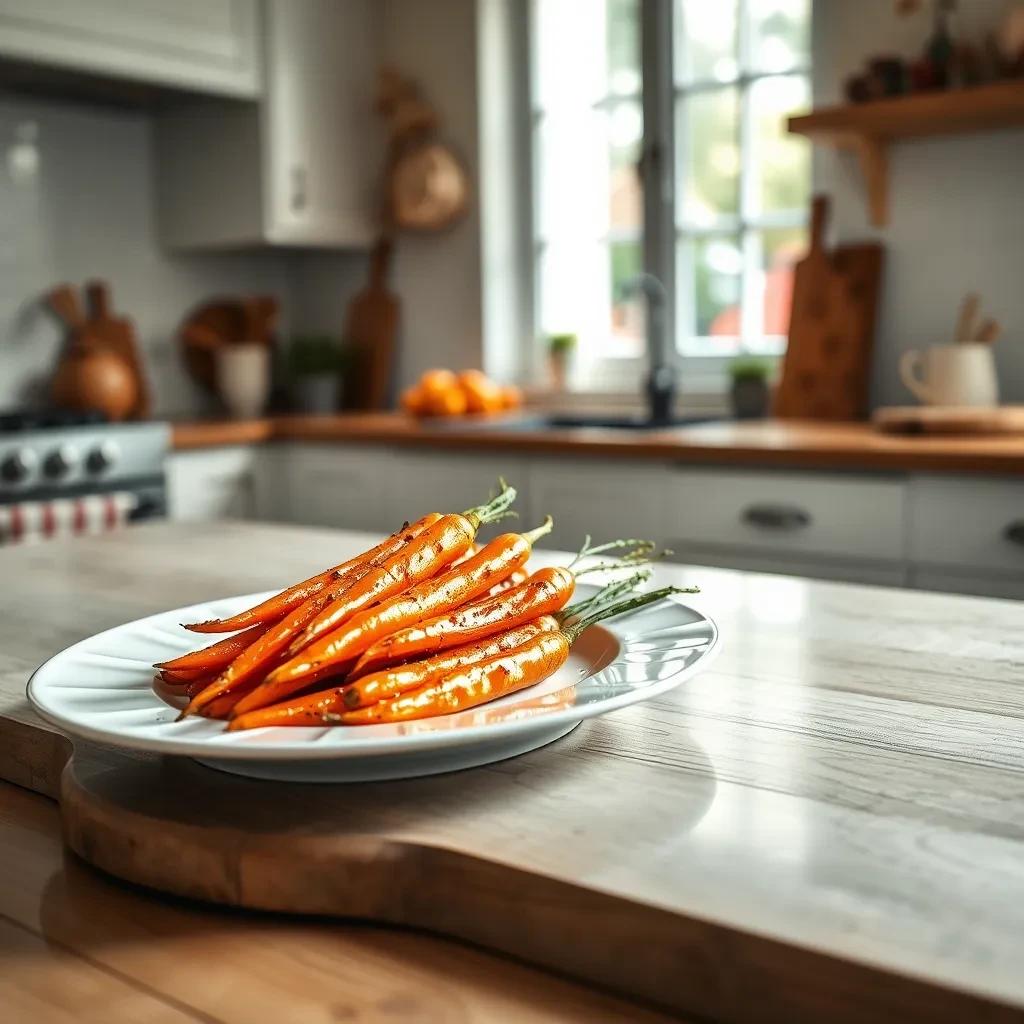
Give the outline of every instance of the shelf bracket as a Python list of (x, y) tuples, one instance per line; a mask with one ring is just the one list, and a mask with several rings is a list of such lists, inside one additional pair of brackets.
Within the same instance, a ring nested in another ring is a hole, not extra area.
[(855, 147), (867, 192), (870, 223), (876, 227), (884, 227), (888, 222), (888, 166), (886, 143), (875, 136), (858, 135), (855, 141)]

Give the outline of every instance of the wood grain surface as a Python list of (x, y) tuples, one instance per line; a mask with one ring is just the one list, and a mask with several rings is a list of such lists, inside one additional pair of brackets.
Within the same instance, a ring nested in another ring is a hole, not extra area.
[[(720, 622), (724, 650), (713, 668), (671, 694), (586, 724), (563, 741), (511, 761), (448, 776), (361, 787), (307, 787), (260, 783), (218, 774), (188, 762), (79, 751), (62, 778), (66, 837), (83, 856), (129, 879), (214, 901), (264, 908), (350, 915), (427, 928), (521, 957), (679, 1012), (728, 1021), (1024, 1020), (1024, 766), (1019, 675), (1024, 656), (1019, 603), (888, 590), (675, 566), (659, 569), (658, 580), (701, 584), (695, 604)], [(366, 543), (359, 535), (233, 524), (160, 525), (113, 535), (2, 553), (0, 568), (20, 585), (0, 594), (0, 771), (53, 788), (60, 741), (37, 727), (20, 694), (33, 664), (81, 636), (147, 612), (296, 579)]]
[(725, 421), (674, 429), (642, 432), (592, 428), (526, 431), (491, 424), (484, 429), (468, 424), (433, 425), (394, 413), (325, 416), (294, 416), (244, 422), (216, 421), (173, 423), (171, 444), (178, 450), (280, 440), (315, 442), (376, 443), (443, 450), (503, 451), (588, 457), (611, 457), (706, 465), (743, 465), (838, 470), (946, 471), (1024, 476), (1024, 441), (1019, 437), (903, 437), (883, 434), (864, 424), (777, 421), (743, 422)]
[(0, 783), (0, 1017), (11, 1024), (29, 1020), (43, 1024), (141, 1024), (145, 1022), (301, 1022), (305, 1024), (481, 1024), (498, 1021), (552, 1024), (603, 1022), (665, 1024), (665, 1016), (510, 961), (441, 938), (374, 927), (236, 913), (173, 900), (119, 883), (63, 853), (58, 809), (52, 800)]

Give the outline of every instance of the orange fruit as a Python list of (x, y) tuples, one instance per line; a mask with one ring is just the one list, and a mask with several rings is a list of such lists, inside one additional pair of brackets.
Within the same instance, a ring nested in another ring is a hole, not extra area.
[(424, 402), (424, 393), (421, 386), (417, 385), (406, 389), (402, 392), (400, 401), (403, 409), (410, 414), (416, 416), (422, 413)]
[(422, 414), (436, 416), (460, 416), (466, 412), (467, 405), (466, 396), (460, 388), (456, 387), (448, 389), (425, 390), (422, 406)]
[(501, 388), (502, 407), (506, 410), (513, 410), (521, 408), (523, 401), (523, 396), (521, 390), (517, 387), (513, 385), (508, 385)]
[(419, 384), (424, 393), (429, 393), (452, 390), (457, 387), (458, 382), (454, 373), (446, 369), (434, 369), (426, 371), (421, 377)]
[(484, 374), (478, 370), (468, 370), (460, 374), (458, 378), (459, 385), (465, 395), (468, 413), (485, 414), (501, 411), (503, 407), (501, 389)]

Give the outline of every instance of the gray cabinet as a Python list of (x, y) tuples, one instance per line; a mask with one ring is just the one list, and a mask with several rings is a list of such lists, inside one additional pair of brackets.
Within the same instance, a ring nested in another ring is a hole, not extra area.
[(195, 249), (263, 245), (348, 248), (368, 246), (375, 235), (378, 206), (376, 191), (384, 155), (373, 96), (379, 52), (379, 7), (369, 0), (264, 0), (265, 77), (262, 103), (255, 105), (196, 103), (163, 111), (156, 122), (158, 219), (162, 241), (172, 248)]
[(0, 56), (32, 63), (215, 95), (249, 98), (259, 96), (261, 82), (259, 44), (259, 10), (256, 0), (99, 0), (0, 0)]

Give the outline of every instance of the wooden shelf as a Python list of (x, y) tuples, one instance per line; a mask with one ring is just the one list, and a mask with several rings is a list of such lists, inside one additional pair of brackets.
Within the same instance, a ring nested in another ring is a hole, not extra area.
[(871, 223), (881, 227), (888, 221), (887, 170), (887, 147), (894, 142), (905, 139), (989, 131), (1024, 127), (1024, 80), (1012, 80), (988, 85), (942, 92), (924, 93), (864, 103), (825, 108), (789, 118), (788, 131), (806, 136), (813, 141), (851, 149), (858, 153), (867, 188)]

